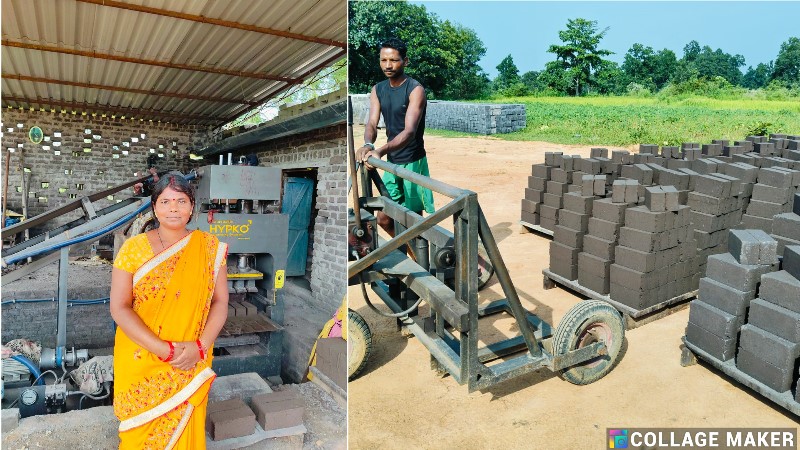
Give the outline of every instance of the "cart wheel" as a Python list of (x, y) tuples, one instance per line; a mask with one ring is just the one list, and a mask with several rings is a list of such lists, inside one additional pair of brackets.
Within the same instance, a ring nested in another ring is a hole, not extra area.
[(697, 360), (694, 354), (685, 344), (681, 344), (681, 356), (680, 363), (682, 367), (686, 367), (691, 366), (697, 364)]
[(128, 233), (128, 237), (132, 237), (145, 232), (151, 230), (155, 228), (156, 220), (152, 210), (148, 210), (148, 211), (141, 214), (134, 220), (130, 228)]
[(363, 370), (367, 363), (372, 349), (372, 334), (367, 324), (364, 320), (361, 315), (354, 311), (348, 309), (348, 334), (347, 338), (348, 354), (348, 379), (352, 380)]
[(553, 353), (559, 355), (587, 346), (599, 341), (606, 343), (607, 355), (602, 355), (566, 369), (562, 371), (562, 377), (571, 383), (579, 385), (589, 384), (600, 379), (611, 371), (618, 356), (624, 339), (624, 329), (621, 316), (612, 306), (604, 302), (596, 300), (587, 300), (579, 303), (569, 310), (556, 329), (553, 340)]
[(491, 279), (494, 273), (494, 268), (492, 263), (482, 241), (479, 241), (478, 246), (478, 266), (479, 270), (478, 277), (478, 291), (482, 290), (488, 283)]

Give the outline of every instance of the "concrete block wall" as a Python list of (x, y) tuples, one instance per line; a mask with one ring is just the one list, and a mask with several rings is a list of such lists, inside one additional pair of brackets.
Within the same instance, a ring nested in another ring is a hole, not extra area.
[[(312, 214), (313, 230), (309, 240), (311, 249), (310, 267), (311, 271), (307, 281), (288, 279), (285, 295), (285, 329), (283, 365), (284, 376), (293, 381), (300, 381), (305, 372), (311, 348), (323, 326), (334, 314), (346, 293), (346, 253), (347, 189), (346, 125), (340, 124), (256, 145), (237, 152), (236, 157), (256, 152), (261, 166), (278, 167), (286, 170), (309, 168), (317, 168), (315, 210)], [(304, 288), (307, 282), (310, 289)]]
[[(523, 104), (486, 104), (446, 101), (428, 100), (426, 116), (426, 127), (488, 135), (490, 134), (507, 133), (523, 130), (526, 125), (526, 112)], [(369, 104), (369, 96), (365, 94), (352, 95), (354, 118), (355, 123), (363, 124), (368, 116)]]
[[(30, 180), (28, 207), (30, 217), (107, 188), (136, 178), (133, 173), (146, 171), (149, 155), (164, 155), (158, 159), (157, 168), (161, 170), (175, 169), (185, 171), (189, 166), (189, 153), (204, 146), (209, 132), (203, 127), (106, 117), (34, 110), (2, 109), (2, 138), (3, 170), (10, 160), (8, 208), (22, 213), (22, 174), (25, 167), (31, 171), (25, 174)], [(94, 203), (97, 210), (129, 197), (133, 190), (125, 190), (111, 198)], [(27, 136), (31, 126), (39, 126), (49, 140), (34, 145)], [(62, 224), (80, 217), (80, 213), (74, 212), (54, 221), (48, 228)], [(58, 131), (62, 136), (56, 137)]]

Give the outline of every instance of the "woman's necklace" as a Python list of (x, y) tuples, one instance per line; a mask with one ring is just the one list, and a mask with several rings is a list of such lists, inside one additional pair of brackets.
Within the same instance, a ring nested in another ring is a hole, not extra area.
[[(157, 234), (159, 238), (159, 240), (162, 246), (162, 250), (164, 250), (167, 248), (162, 239), (159, 228), (156, 228)], [(184, 235), (184, 236), (178, 239), (178, 241), (184, 237), (187, 235)], [(187, 234), (188, 236), (188, 233)]]

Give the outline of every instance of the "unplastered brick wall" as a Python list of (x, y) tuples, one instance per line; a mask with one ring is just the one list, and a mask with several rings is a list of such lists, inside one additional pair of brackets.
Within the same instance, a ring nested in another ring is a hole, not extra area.
[[(3, 329), (1, 342), (5, 343), (13, 339), (23, 338), (39, 342), (43, 347), (56, 348), (58, 306), (57, 302), (45, 302), (41, 303), (19, 303), (3, 305), (2, 310)], [(109, 303), (104, 304), (72, 306), (67, 309), (67, 324), (66, 341), (68, 347), (95, 349), (114, 346), (115, 329), (109, 310)]]
[[(45, 211), (135, 178), (134, 173), (146, 172), (148, 156), (154, 155), (157, 159), (156, 166), (159, 171), (174, 169), (184, 171), (189, 168), (189, 154), (195, 149), (202, 148), (208, 140), (209, 131), (202, 127), (107, 117), (36, 110), (2, 109), (2, 141), (3, 171), (9, 162), (8, 208), (21, 213), (24, 191), (22, 173), (28, 181), (28, 216), (32, 217)], [(130, 196), (132, 189), (126, 189), (111, 197), (95, 202), (95, 209), (101, 209)], [(39, 144), (32, 144), (27, 135), (33, 125), (41, 128), (46, 139)], [(73, 212), (51, 222), (48, 229), (78, 218), (83, 213)]]
[(347, 188), (346, 125), (340, 124), (255, 145), (236, 152), (235, 157), (252, 153), (258, 156), (260, 166), (276, 167), (288, 170), (311, 168), (317, 168), (316, 190), (314, 202), (315, 210), (312, 214), (313, 228), (309, 241), (312, 248), (309, 262), (311, 269), (310, 280), (311, 295), (295, 295), (288, 289), (285, 298), (285, 317), (284, 362), (283, 373), (294, 379), (304, 373), (311, 347), (326, 321), (330, 319), (339, 306), (346, 291), (346, 254)]
[[(526, 112), (523, 104), (486, 104), (428, 100), (426, 115), (426, 127), (488, 135), (489, 134), (508, 133), (523, 130), (526, 125)], [(364, 124), (368, 116), (369, 106), (369, 94), (364, 94), (351, 95), (353, 107), (353, 114), (355, 123)], [(379, 126), (383, 127), (382, 120)]]

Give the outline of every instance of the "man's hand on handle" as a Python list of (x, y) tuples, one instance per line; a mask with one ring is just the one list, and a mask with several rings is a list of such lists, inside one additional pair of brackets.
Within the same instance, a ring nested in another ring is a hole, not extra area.
[(381, 153), (372, 146), (368, 145), (364, 145), (356, 151), (356, 161), (364, 163), (365, 167), (369, 170), (375, 169), (374, 166), (370, 165), (367, 160), (371, 155), (379, 159), (382, 157)]

